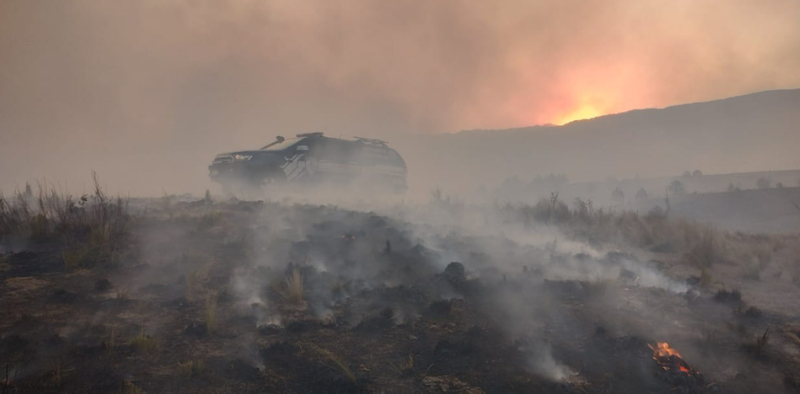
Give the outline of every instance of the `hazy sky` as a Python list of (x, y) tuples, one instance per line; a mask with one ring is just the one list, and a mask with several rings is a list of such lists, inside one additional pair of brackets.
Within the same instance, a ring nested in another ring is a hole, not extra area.
[(475, 128), (501, 128), (566, 121), (626, 110), (713, 99), (761, 90), (800, 86), (800, 0), (599, 0), (595, 1), (317, 0), (128, 0), (2, 0), (0, 12), (0, 188), (29, 177), (70, 178), (74, 172), (107, 165), (121, 176), (138, 176), (135, 163), (150, 162), (145, 171), (192, 169), (218, 151), (217, 147), (248, 147), (270, 140), (274, 135), (317, 130), (342, 135), (446, 132)]

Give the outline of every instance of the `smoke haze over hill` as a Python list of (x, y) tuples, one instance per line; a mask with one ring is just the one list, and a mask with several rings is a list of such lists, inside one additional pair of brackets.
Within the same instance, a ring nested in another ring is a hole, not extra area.
[(503, 130), (468, 131), (452, 135), (427, 136), (416, 139), (414, 145), (403, 146), (419, 189), (430, 190), (438, 184), (447, 191), (455, 193), (474, 192), (481, 184), (493, 188), (508, 177), (516, 177), (529, 182), (534, 176), (555, 173), (568, 174), (572, 181), (659, 176), (677, 176), (687, 170), (700, 169), (707, 173), (745, 172), (759, 170), (791, 169), (800, 167), (800, 131), (797, 126), (800, 122), (800, 89), (765, 92), (722, 100), (684, 105), (655, 110), (642, 110), (577, 122), (558, 127), (537, 127)]

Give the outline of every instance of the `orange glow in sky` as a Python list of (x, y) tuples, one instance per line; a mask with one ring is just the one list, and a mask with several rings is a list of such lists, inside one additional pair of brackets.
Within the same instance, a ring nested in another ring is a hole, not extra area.
[[(579, 120), (590, 119), (602, 116), (623, 112), (636, 106), (631, 107), (619, 104), (621, 100), (615, 95), (616, 87), (607, 88), (603, 87), (597, 88), (590, 88), (586, 82), (585, 86), (569, 89), (567, 94), (558, 95), (542, 106), (533, 106), (529, 104), (531, 100), (529, 94), (524, 94), (513, 100), (507, 113), (515, 120), (515, 125), (542, 125), (547, 124), (561, 126)], [(638, 95), (632, 98), (638, 100)], [(645, 103), (642, 99), (638, 102)]]
[[(575, 95), (575, 99), (571, 100), (569, 104), (564, 106), (553, 112), (549, 119), (550, 123), (557, 125), (563, 125), (574, 121), (593, 118), (617, 112), (617, 107), (611, 104), (617, 100), (607, 94), (582, 92)], [(608, 88), (600, 89), (600, 92), (612, 92), (615, 90)]]
[(581, 103), (578, 107), (570, 111), (563, 115), (556, 117), (552, 123), (558, 125), (563, 125), (578, 120), (589, 119), (608, 114), (594, 105), (589, 103)]
[[(518, 99), (521, 123), (564, 125), (579, 120), (590, 119), (606, 115), (623, 112), (629, 109), (648, 105), (648, 91), (644, 86), (647, 77), (637, 65), (626, 60), (619, 59), (613, 62), (576, 66), (565, 70), (563, 74), (554, 81), (550, 98), (542, 100), (546, 95), (537, 96), (538, 92), (527, 93)], [(524, 104), (538, 100), (541, 104), (533, 106)]]

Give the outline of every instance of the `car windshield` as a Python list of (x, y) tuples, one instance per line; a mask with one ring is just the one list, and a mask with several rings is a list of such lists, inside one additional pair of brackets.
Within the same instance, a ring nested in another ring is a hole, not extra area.
[(304, 138), (294, 138), (292, 139), (287, 139), (282, 142), (272, 145), (268, 145), (261, 148), (261, 150), (272, 151), (280, 151), (288, 148), (294, 145), (302, 140)]

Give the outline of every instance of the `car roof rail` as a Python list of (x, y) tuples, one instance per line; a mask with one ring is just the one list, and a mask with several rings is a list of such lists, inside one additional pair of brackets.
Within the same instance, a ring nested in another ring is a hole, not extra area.
[(304, 133), (295, 135), (299, 138), (306, 137), (314, 137), (323, 136), (324, 133), (322, 132), (312, 132), (308, 133)]
[(384, 146), (388, 144), (388, 142), (383, 140), (375, 139), (361, 137), (355, 136), (357, 137), (353, 137), (359, 142), (363, 142), (363, 143), (379, 145), (384, 145)]

